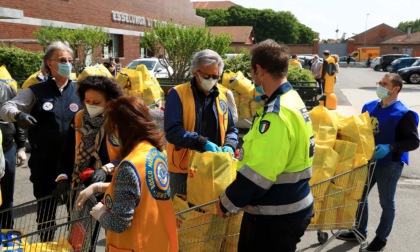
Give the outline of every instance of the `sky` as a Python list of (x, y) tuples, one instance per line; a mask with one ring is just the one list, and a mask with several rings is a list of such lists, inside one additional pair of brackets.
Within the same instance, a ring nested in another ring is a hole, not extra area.
[(320, 39), (332, 39), (341, 38), (345, 32), (345, 38), (351, 37), (383, 23), (396, 28), (400, 22), (413, 21), (420, 18), (420, 0), (316, 0), (289, 0), (285, 1), (273, 0), (229, 0), (246, 8), (267, 9), (271, 9), (275, 11), (290, 11), (300, 22), (319, 34)]

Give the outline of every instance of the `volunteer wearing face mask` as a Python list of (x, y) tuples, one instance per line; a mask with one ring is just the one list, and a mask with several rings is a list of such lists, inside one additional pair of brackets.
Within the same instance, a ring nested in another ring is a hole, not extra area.
[(183, 186), (186, 182), (188, 161), (190, 150), (220, 152), (229, 152), (233, 155), (238, 142), (238, 131), (234, 124), (233, 118), (224, 93), (220, 92), (216, 84), (223, 70), (224, 63), (220, 56), (214, 51), (208, 49), (195, 53), (191, 64), (190, 71), (194, 77), (190, 82), (178, 85), (170, 91), (165, 105), (164, 128), (168, 142), (166, 148), (168, 156), (168, 163), (170, 174), (170, 183), (172, 196), (176, 193), (185, 193)]
[[(35, 198), (38, 199), (50, 195), (56, 186), (57, 168), (57, 163), (63, 146), (65, 142), (70, 124), (77, 112), (82, 108), (79, 99), (76, 94), (76, 83), (71, 80), (70, 76), (73, 66), (73, 53), (72, 49), (62, 42), (53, 42), (46, 50), (43, 60), (44, 67), (49, 77), (46, 82), (33, 85), (19, 93), (17, 96), (3, 105), (0, 111), (0, 116), (4, 121), (13, 122), (17, 122), (20, 127), (28, 129), (28, 139), (31, 146), (31, 154), (28, 163), (31, 173), (30, 180), (33, 184), (33, 190)], [(54, 225), (56, 205), (54, 199), (50, 197), (45, 200), (38, 201), (37, 210), (38, 229), (43, 229)], [(43, 242), (53, 240), (54, 230), (46, 232), (40, 232), (40, 237)]]
[[(409, 164), (408, 152), (419, 148), (418, 123), (418, 114), (410, 109), (399, 100), (398, 95), (402, 88), (403, 82), (400, 76), (394, 73), (385, 74), (385, 75), (377, 85), (376, 93), (379, 99), (366, 103), (362, 109), (362, 113), (366, 111), (370, 114), (376, 146), (373, 158), (377, 160), (376, 166), (370, 184), (367, 188), (371, 189), (376, 183), (378, 190), (380, 203), (382, 210), (380, 221), (376, 231), (376, 235), (365, 251), (382, 251), (386, 245), (387, 239), (391, 232), (395, 215), (395, 198), (397, 183), (401, 175), (404, 163)], [(359, 224), (358, 230), (364, 240), (367, 236), (368, 210), (368, 202), (365, 204)], [(346, 232), (339, 235), (337, 239), (348, 240), (353, 240), (357, 241), (354, 232)], [(355, 219), (359, 220), (360, 211)]]

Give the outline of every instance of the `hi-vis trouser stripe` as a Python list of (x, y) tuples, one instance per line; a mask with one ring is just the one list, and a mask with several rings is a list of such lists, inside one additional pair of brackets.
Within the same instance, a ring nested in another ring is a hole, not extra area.
[(274, 184), (283, 184), (296, 183), (301, 180), (304, 179), (310, 179), (312, 175), (312, 167), (308, 167), (308, 168), (299, 172), (293, 173), (285, 173), (279, 174), (274, 182), (267, 179), (256, 172), (253, 169), (246, 165), (245, 165), (239, 170), (239, 174), (240, 173), (254, 183), (262, 188), (267, 190), (268, 189)]

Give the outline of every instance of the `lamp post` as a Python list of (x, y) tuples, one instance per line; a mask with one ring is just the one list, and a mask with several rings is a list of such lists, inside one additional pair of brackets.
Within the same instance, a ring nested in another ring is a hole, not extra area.
[(367, 29), (367, 22), (369, 14), (370, 13), (367, 13), (365, 27), (365, 32), (364, 43), (364, 47), (366, 47), (366, 43)]

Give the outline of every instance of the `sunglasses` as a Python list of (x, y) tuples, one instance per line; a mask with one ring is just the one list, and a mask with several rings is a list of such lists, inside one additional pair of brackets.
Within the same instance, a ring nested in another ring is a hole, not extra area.
[(386, 83), (379, 81), (381, 82), (376, 82), (376, 85), (380, 85), (380, 86), (384, 87), (388, 86), (388, 83)]
[(58, 62), (62, 64), (64, 64), (68, 62), (71, 64), (75, 63), (74, 62), (74, 59), (68, 59), (64, 57), (61, 57), (56, 59), (51, 59)]
[(219, 80), (220, 76), (221, 75), (214, 75), (206, 74), (202, 73), (199, 69), (198, 71), (203, 78), (207, 80), (211, 78), (211, 79), (215, 80)]

